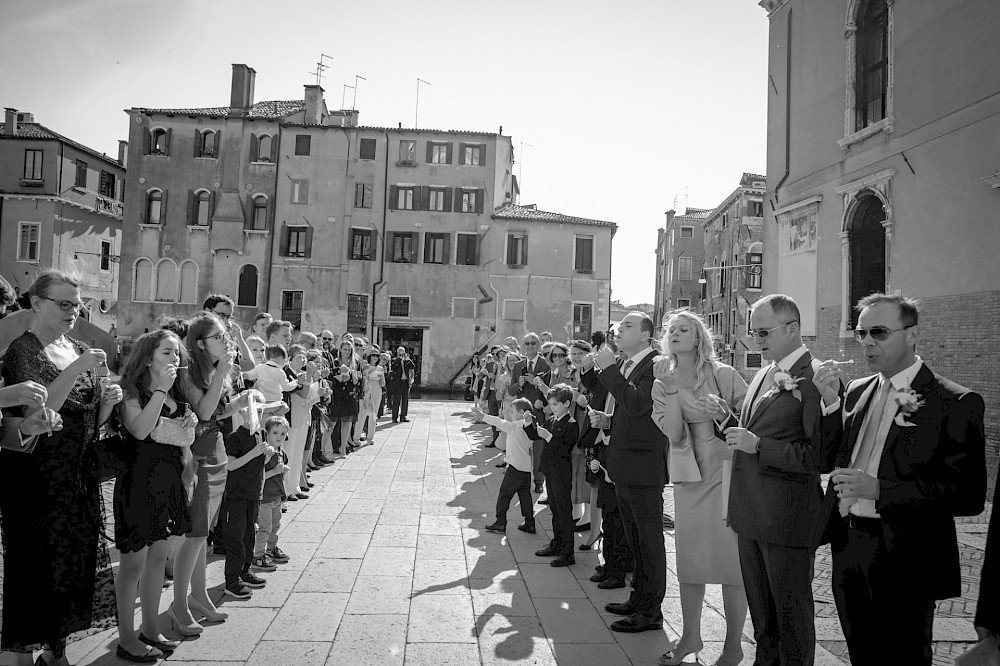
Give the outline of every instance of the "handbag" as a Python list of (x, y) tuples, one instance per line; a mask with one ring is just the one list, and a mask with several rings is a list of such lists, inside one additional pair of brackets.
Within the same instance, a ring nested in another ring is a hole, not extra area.
[(195, 426), (184, 427), (183, 423), (188, 418), (186, 416), (176, 418), (160, 417), (156, 425), (150, 435), (153, 440), (158, 443), (181, 447), (193, 445), (195, 437)]
[(98, 440), (95, 444), (95, 451), (97, 459), (99, 483), (103, 483), (114, 479), (126, 471), (130, 464), (130, 459), (123, 437), (118, 434), (114, 434)]
[(0, 441), (0, 449), (21, 453), (29, 454), (33, 452), (39, 439), (39, 436), (30, 437), (24, 442), (16, 429), (9, 431), (4, 427)]

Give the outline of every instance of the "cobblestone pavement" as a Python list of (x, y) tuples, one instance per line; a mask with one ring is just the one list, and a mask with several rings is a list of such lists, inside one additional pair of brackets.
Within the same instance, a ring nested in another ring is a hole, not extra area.
[[(604, 612), (604, 603), (624, 600), (623, 590), (603, 591), (587, 581), (598, 555), (579, 551), (575, 567), (553, 569), (532, 554), (548, 540), (548, 511), (537, 504), (539, 535), (530, 536), (511, 529), (505, 538), (482, 529), (491, 519), (503, 471), (494, 468), (500, 452), (484, 447), (489, 429), (471, 423), (468, 403), (412, 401), (410, 424), (381, 423), (373, 444), (311, 476), (316, 484), (309, 500), (291, 503), (283, 521), (279, 544), (293, 559), (266, 577), (269, 584), (248, 600), (221, 603), (231, 618), (222, 625), (208, 626), (201, 638), (185, 641), (169, 660), (198, 665), (429, 664), (549, 664), (652, 665), (677, 637), (681, 626), (678, 584), (673, 573), (673, 533), (665, 529), (669, 567), (664, 631), (617, 635), (607, 627), (616, 618)], [(989, 510), (984, 515), (958, 521), (963, 571), (963, 597), (939, 603), (935, 626), (935, 663), (948, 664), (974, 641), (973, 623)], [(816, 556), (817, 664), (832, 666), (849, 662), (830, 590), (830, 554), (823, 548)], [(712, 665), (719, 656), (725, 627), (720, 589), (709, 585), (702, 626), (706, 645), (699, 662)], [(72, 664), (116, 664), (114, 629), (74, 640), (68, 651)], [(222, 558), (212, 557), (208, 569), (213, 598), (221, 599)], [(744, 665), (753, 663), (752, 627), (748, 619), (744, 637)], [(673, 514), (672, 490), (664, 492), (665, 512)], [(163, 613), (173, 594), (166, 589), (160, 609)], [(513, 528), (520, 512), (512, 505), (509, 522)]]

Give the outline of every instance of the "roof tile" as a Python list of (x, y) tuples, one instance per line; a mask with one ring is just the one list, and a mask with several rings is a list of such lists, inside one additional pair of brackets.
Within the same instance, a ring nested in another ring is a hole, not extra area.
[(617, 224), (613, 222), (565, 215), (561, 213), (542, 211), (535, 208), (510, 204), (506, 204), (494, 211), (492, 217), (498, 219), (579, 224), (595, 226), (606, 226), (617, 230)]
[[(248, 117), (268, 119), (279, 119), (303, 109), (305, 105), (304, 100), (273, 100), (254, 103), (248, 111)], [(171, 109), (163, 108), (147, 108), (139, 107), (133, 110), (148, 113), (178, 115), (184, 115), (218, 117), (226, 117), (241, 109), (233, 107), (176, 108)]]

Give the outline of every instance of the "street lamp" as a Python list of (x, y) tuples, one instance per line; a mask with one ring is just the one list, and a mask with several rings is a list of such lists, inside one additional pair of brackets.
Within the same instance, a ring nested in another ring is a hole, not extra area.
[(748, 275), (761, 275), (762, 271), (762, 264), (736, 264), (738, 265), (708, 267), (704, 267), (701, 272), (698, 281), (699, 284), (707, 284), (707, 271), (726, 270), (739, 270)]

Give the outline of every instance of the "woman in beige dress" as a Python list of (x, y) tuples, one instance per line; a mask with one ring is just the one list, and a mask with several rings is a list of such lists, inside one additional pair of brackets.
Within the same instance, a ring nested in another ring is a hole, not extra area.
[(654, 420), (670, 441), (669, 466), (674, 490), (675, 510), (676, 570), (679, 582), (684, 631), (674, 649), (661, 657), (659, 663), (664, 666), (682, 663), (687, 654), (699, 652), (703, 647), (700, 624), (706, 584), (721, 584), (727, 628), (724, 650), (717, 664), (723, 666), (738, 665), (742, 659), (741, 638), (747, 613), (747, 603), (738, 554), (737, 536), (726, 522), (729, 468), (732, 455), (725, 441), (718, 438), (714, 432), (732, 413), (738, 413), (747, 390), (746, 382), (733, 368), (718, 361), (714, 354), (710, 330), (696, 314), (686, 311), (673, 313), (667, 323), (661, 346), (667, 356), (653, 367), (656, 378), (652, 391)]

